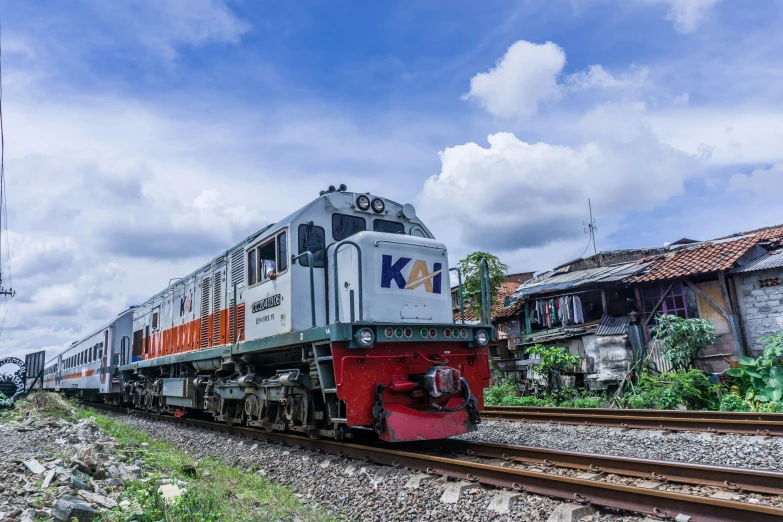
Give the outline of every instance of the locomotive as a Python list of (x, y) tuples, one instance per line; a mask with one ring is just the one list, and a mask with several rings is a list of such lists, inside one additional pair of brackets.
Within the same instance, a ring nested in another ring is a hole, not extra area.
[(343, 186), (322, 191), (318, 198), (277, 223), (267, 226), (183, 278), (177, 280), (139, 306), (128, 309), (45, 365), (43, 387), (109, 403), (182, 416), (194, 411), (210, 412), (218, 422), (305, 433), (312, 437), (351, 438), (359, 430), (373, 430), (381, 440), (393, 442), (444, 438), (476, 430), (490, 373), (487, 346), (495, 334), (490, 324), (468, 324), (454, 321), (446, 245), (436, 240), (411, 206), (365, 193), (351, 193)]

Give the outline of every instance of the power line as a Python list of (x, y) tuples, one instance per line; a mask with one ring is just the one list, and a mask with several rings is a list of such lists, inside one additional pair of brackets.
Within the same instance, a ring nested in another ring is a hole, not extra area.
[[(2, 39), (0, 35), (0, 296), (4, 297), (4, 308), (2, 316), (0, 320), (0, 336), (2, 333), (7, 314), (10, 307), (10, 298), (14, 297), (15, 291), (10, 287), (11, 277), (10, 248), (8, 234), (7, 191), (4, 170), (4, 155), (5, 151), (2, 106), (2, 100), (3, 96), (2, 87)], [(3, 242), (3, 231), (5, 231), (5, 251), (9, 288), (5, 289), (2, 285), (2, 268), (3, 254), (2, 250)]]

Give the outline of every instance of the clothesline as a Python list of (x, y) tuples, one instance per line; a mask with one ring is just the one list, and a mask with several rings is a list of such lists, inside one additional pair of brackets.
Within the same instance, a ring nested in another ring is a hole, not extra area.
[(542, 296), (534, 297), (531, 295), (522, 298), (532, 301), (542, 300), (547, 299), (551, 299), (561, 297), (594, 292), (599, 292), (602, 290), (599, 289), (595, 290), (588, 290), (572, 292), (553, 295)]

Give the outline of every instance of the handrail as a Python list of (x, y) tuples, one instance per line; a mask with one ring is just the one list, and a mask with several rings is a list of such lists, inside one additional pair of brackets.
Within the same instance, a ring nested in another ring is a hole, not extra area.
[(462, 324), (465, 324), (464, 304), (463, 295), (462, 282), (461, 269), (458, 267), (449, 268), (449, 272), (456, 271), (458, 276), (459, 299), (460, 305), (461, 320)]
[(482, 258), (480, 262), (480, 278), (481, 300), (481, 320), (482, 324), (491, 324), (491, 294), (489, 280), (489, 270), (486, 258)]
[(444, 255), (447, 249), (444, 247), (428, 245), (421, 245), (403, 242), (401, 241), (379, 239), (374, 241), (375, 246), (377, 247), (379, 243), (384, 243), (397, 244), (407, 246), (413, 246), (421, 248), (427, 248), (439, 250), (442, 250), (442, 255)]
[(357, 249), (358, 257), (358, 270), (359, 292), (359, 320), (363, 322), (363, 291), (362, 268), (362, 254), (360, 246), (355, 242), (348, 240), (343, 240), (336, 245), (334, 251), (334, 281), (335, 303), (335, 322), (340, 323), (339, 304), (339, 288), (338, 265), (338, 260), (337, 255), (340, 247), (344, 245), (349, 245), (353, 246)]
[(309, 271), (310, 275), (310, 285), (311, 307), (312, 327), (315, 328), (316, 326), (315, 294), (314, 290), (313, 255), (311, 251), (307, 251), (303, 253), (298, 255), (292, 255), (292, 266), (301, 258), (306, 256), (308, 260)]

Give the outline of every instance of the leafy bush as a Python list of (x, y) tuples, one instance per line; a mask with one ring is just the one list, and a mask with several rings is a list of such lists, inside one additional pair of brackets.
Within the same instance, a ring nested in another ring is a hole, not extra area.
[(651, 329), (654, 338), (661, 341), (662, 347), (662, 356), (667, 360), (671, 361), (674, 366), (679, 369), (687, 369), (691, 367), (692, 363), (703, 349), (716, 342), (717, 338), (714, 325), (709, 321), (702, 319), (686, 319), (673, 315), (661, 315), (657, 317), (658, 325)]
[(783, 354), (783, 332), (763, 339), (766, 343), (762, 355), (756, 359), (749, 357), (741, 357), (739, 361), (740, 367), (730, 368), (727, 372), (746, 394), (746, 400), (754, 400), (762, 403), (773, 402), (780, 402), (783, 398), (783, 362), (779, 361)]
[(527, 355), (538, 355), (541, 360), (535, 367), (536, 372), (546, 374), (550, 371), (565, 371), (570, 367), (581, 365), (582, 357), (572, 354), (564, 347), (546, 347), (540, 344), (536, 344), (527, 349)]
[(513, 405), (502, 403), (509, 398), (516, 398), (519, 394), (519, 389), (515, 380), (511, 379), (504, 379), (496, 382), (484, 390), (484, 403), (490, 405)]
[(747, 412), (752, 411), (752, 405), (740, 396), (732, 394), (726, 394), (721, 398), (721, 402), (719, 407), (720, 411), (728, 411)]
[(682, 405), (688, 409), (717, 409), (719, 403), (717, 395), (718, 385), (710, 383), (708, 376), (700, 370), (693, 369), (688, 371), (678, 370), (657, 375), (642, 373), (632, 394), (624, 396), (621, 403), (627, 407), (637, 409), (676, 409)]
[(488, 271), (490, 292), (490, 296), (495, 296), (498, 292), (503, 282), (506, 280), (509, 267), (501, 262), (498, 257), (486, 252), (478, 251), (468, 255), (465, 259), (459, 261), (459, 266), (463, 280), (462, 291), (466, 309), (478, 314), (481, 310), (481, 279), (480, 274), (481, 260), (486, 258)]
[(505, 406), (519, 406), (542, 407), (553, 407), (557, 406), (554, 400), (545, 395), (541, 396), (510, 396), (506, 397), (501, 401), (500, 405)]
[(607, 402), (604, 398), (596, 396), (587, 396), (587, 395), (561, 402), (559, 406), (563, 407), (582, 408), (602, 408), (607, 406)]

